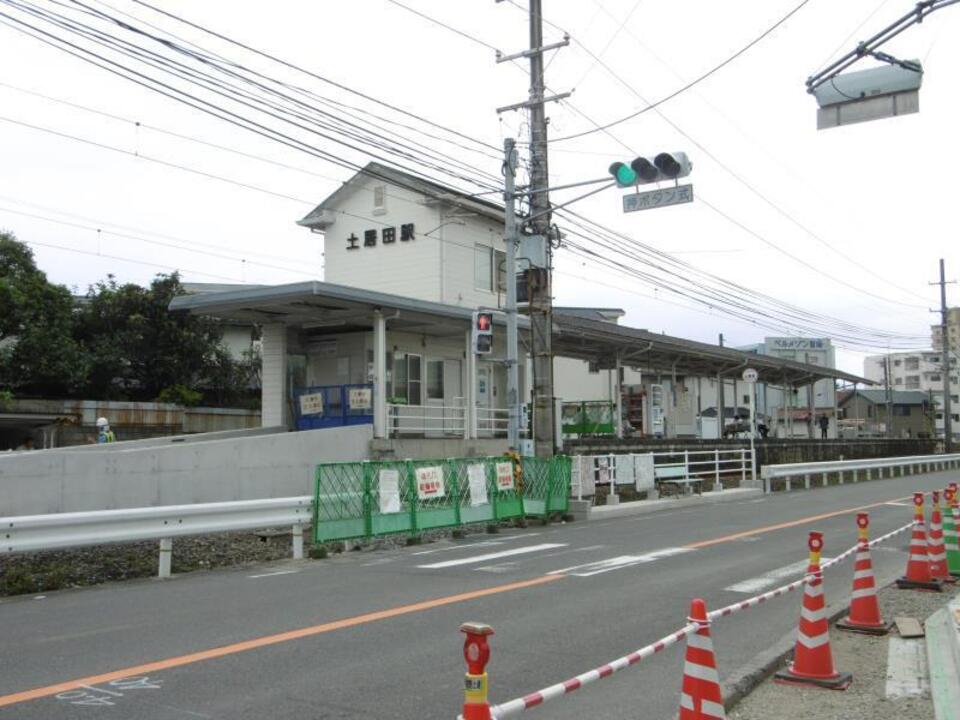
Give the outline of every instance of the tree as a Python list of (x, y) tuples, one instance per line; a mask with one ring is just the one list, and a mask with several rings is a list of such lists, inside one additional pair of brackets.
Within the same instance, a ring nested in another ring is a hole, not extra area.
[(0, 232), (0, 387), (19, 394), (58, 396), (73, 394), (85, 373), (85, 360), (72, 336), (74, 305), (72, 295), (66, 287), (50, 283), (45, 274), (37, 268), (33, 254), (28, 246), (18, 241), (12, 233)]
[(153, 400), (164, 398), (191, 404), (199, 402), (196, 393), (207, 390), (203, 399), (221, 404), (233, 400), (246, 389), (237, 370), (237, 364), (221, 346), (222, 331), (216, 320), (168, 310), (171, 300), (184, 292), (178, 274), (156, 276), (148, 289), (134, 284), (118, 284), (112, 276), (89, 289), (85, 303), (78, 317), (76, 337), (89, 354), (88, 395), (93, 397)]

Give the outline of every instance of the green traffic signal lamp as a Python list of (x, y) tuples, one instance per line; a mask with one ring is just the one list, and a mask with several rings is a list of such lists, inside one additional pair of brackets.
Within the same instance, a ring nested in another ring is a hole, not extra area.
[(609, 166), (609, 172), (614, 178), (619, 187), (630, 187), (637, 184), (638, 176), (637, 172), (632, 167), (620, 162), (615, 162)]

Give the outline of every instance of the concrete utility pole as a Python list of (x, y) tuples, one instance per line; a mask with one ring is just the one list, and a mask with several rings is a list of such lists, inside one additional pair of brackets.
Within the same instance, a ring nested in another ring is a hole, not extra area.
[(514, 138), (506, 138), (504, 141), (505, 215), (504, 239), (506, 247), (506, 272), (507, 287), (506, 296), (507, 344), (506, 353), (507, 375), (508, 441), (513, 448), (519, 451), (520, 426), (520, 410), (518, 352), (518, 326), (516, 280), (516, 250), (518, 239), (516, 217), (515, 176), (518, 159)]
[(952, 426), (950, 386), (950, 344), (948, 328), (948, 309), (946, 299), (946, 286), (944, 261), (941, 257), (939, 262), (940, 276), (939, 282), (941, 294), (941, 321), (942, 347), (941, 351), (942, 363), (944, 426), (944, 453), (952, 453)]
[(533, 360), (533, 389), (535, 454), (540, 457), (553, 456), (555, 445), (552, 337), (551, 226), (547, 141), (547, 124), (544, 105), (544, 73), (541, 0), (529, 0), (530, 56), (530, 186), (535, 191), (530, 194), (530, 229), (533, 235), (543, 239), (546, 261), (544, 268), (531, 268), (528, 286)]

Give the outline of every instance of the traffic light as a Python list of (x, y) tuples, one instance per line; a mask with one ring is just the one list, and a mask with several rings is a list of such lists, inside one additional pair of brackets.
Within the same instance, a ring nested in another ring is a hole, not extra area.
[(653, 183), (670, 180), (674, 180), (689, 175), (692, 169), (692, 164), (684, 152), (675, 152), (671, 153), (663, 152), (653, 157), (637, 157), (628, 165), (621, 162), (615, 162), (609, 168), (609, 172), (619, 187), (631, 187), (636, 185)]
[(474, 353), (480, 355), (486, 355), (491, 353), (493, 349), (493, 315), (491, 312), (479, 311), (473, 311), (472, 337)]

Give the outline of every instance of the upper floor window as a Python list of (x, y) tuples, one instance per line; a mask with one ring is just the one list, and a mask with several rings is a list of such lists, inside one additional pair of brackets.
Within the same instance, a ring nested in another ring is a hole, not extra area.
[(385, 185), (378, 185), (373, 187), (373, 214), (378, 215), (386, 214), (386, 200), (387, 194)]
[(914, 357), (910, 357), (905, 359), (905, 370), (909, 371), (912, 370), (919, 370), (919, 358)]
[(487, 245), (475, 244), (475, 275), (474, 280), (476, 289), (491, 292), (506, 292), (506, 271), (505, 267), (506, 261), (505, 252), (497, 250)]

